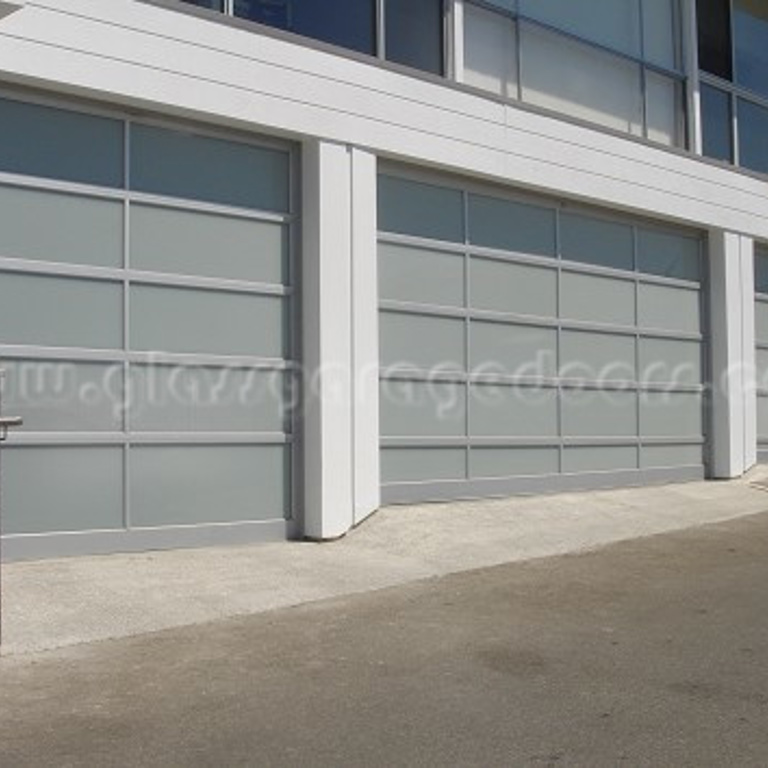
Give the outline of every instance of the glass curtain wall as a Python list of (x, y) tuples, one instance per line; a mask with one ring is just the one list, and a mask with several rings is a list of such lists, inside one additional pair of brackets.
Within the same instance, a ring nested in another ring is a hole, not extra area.
[(699, 64), (701, 72), (701, 108), (703, 151), (706, 156), (733, 163), (758, 172), (768, 173), (768, 0), (697, 0)]
[(466, 0), (464, 30), (465, 82), (470, 85), (668, 145), (683, 145), (683, 98), (684, 76), (681, 63), (680, 18), (677, 0), (582, 0), (576, 3), (565, 0)]
[(182, 0), (188, 3), (291, 32), (441, 76), (444, 72), (444, 0), (302, 0)]

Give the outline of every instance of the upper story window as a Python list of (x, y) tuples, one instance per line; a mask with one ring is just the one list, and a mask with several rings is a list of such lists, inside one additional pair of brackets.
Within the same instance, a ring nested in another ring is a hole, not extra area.
[(444, 2), (440, 0), (181, 0), (190, 4), (215, 10), (349, 49), (436, 74), (444, 74)]
[(681, 63), (681, 23), (677, 0), (488, 0), (465, 0), (464, 27), (464, 81), (471, 85), (658, 142), (678, 146), (684, 143), (683, 75)]
[(705, 155), (735, 163), (753, 170), (768, 173), (768, 0), (697, 0), (699, 65), (701, 70), (701, 113), (703, 150)]

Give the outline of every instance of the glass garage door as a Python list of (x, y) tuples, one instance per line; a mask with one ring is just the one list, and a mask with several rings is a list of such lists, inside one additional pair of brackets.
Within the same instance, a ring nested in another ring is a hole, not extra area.
[(704, 473), (704, 344), (702, 306), (702, 242), (697, 233), (635, 222), (578, 208), (504, 196), (500, 193), (426, 182), (415, 177), (384, 174), (379, 183), (379, 242), (382, 468), (385, 501), (394, 502), (613, 485), (702, 477)]
[(761, 461), (768, 461), (768, 246), (755, 245), (755, 284), (756, 350), (757, 404), (757, 426), (758, 456)]
[(3, 515), (9, 552), (23, 555), (229, 540), (285, 532), (292, 515), (291, 482), (292, 304), (290, 158), (289, 150), (168, 127), (5, 99), (0, 105), (0, 265), (0, 364), (6, 371), (4, 412), (24, 416), (24, 428), (14, 434), (3, 454)]

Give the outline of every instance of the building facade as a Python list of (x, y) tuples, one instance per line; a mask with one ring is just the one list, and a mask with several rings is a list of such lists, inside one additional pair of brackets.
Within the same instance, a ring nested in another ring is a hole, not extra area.
[(0, 3), (0, 359), (5, 372), (4, 410), (26, 421), (3, 448), (3, 547), (15, 558), (344, 534), (384, 504), (741, 476), (768, 446), (768, 0), (197, 0), (18, 0)]

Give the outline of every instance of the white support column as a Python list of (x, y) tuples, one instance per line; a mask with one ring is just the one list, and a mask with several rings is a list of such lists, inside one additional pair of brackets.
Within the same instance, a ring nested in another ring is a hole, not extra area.
[(464, 0), (452, 0), (450, 8), (450, 21), (449, 26), (450, 44), (448, 48), (451, 60), (448, 67), (448, 75), (455, 81), (460, 83), (464, 82), (464, 63), (465, 59), (464, 42)]
[(697, 27), (697, 10), (695, 0), (683, 0), (681, 7), (683, 58), (684, 70), (687, 77), (686, 102), (687, 122), (687, 136), (689, 149), (699, 155), (703, 153), (700, 85), (699, 74)]
[(737, 234), (713, 230), (710, 234), (710, 302), (712, 385), (712, 472), (715, 478), (730, 478), (739, 477), (756, 463), (756, 420), (753, 249), (750, 239)]
[[(338, 144), (311, 140), (304, 143), (302, 161), (302, 263), (303, 295), (302, 316), (304, 377), (303, 464), (303, 535), (315, 539), (332, 539), (343, 535), (357, 522), (378, 507), (378, 394), (373, 399), (358, 369), (378, 360), (377, 317), (370, 318), (376, 310), (376, 221), (375, 158), (366, 152)], [(371, 408), (377, 415), (370, 424)]]

